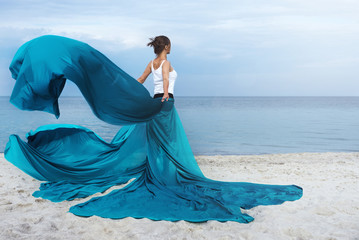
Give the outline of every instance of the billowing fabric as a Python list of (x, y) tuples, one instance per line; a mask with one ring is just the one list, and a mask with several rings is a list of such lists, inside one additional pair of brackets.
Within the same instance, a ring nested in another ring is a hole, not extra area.
[(106, 195), (94, 198), (70, 208), (70, 212), (79, 216), (97, 216), (116, 219), (127, 217), (144, 218), (159, 220), (200, 222), (209, 220), (232, 221), (247, 223), (254, 219), (240, 210), (247, 209), (260, 205), (271, 205), (299, 199), (303, 193), (301, 187), (294, 185), (272, 185), (243, 182), (228, 182), (209, 179), (204, 176), (195, 159), (174, 104), (174, 98), (161, 102), (161, 98), (152, 99), (145, 87), (120, 69), (102, 54), (84, 43), (59, 36), (47, 35), (32, 40), (24, 44), (16, 54), (10, 68), (17, 82), (10, 101), (22, 109), (48, 111), (58, 116), (57, 100), (67, 78), (77, 84), (94, 112), (99, 118), (110, 123), (124, 125), (109, 144), (90, 130), (80, 126), (63, 124), (42, 126), (27, 134), (27, 142), (22, 141), (17, 135), (11, 135), (5, 150), (5, 158), (26, 173), (43, 182), (40, 187), (33, 195), (56, 202), (86, 197), (98, 192), (102, 192), (114, 185), (125, 183), (133, 179), (129, 184)]
[(115, 125), (125, 125), (131, 123), (142, 122), (150, 119), (161, 110), (161, 104), (152, 98), (146, 88), (140, 83), (126, 73), (101, 53), (87, 44), (73, 39), (52, 35), (46, 35), (31, 40), (22, 45), (16, 53), (10, 65), (10, 69), (12, 77), (17, 80), (9, 101), (22, 110), (39, 110), (48, 112), (53, 114), (58, 118), (60, 114), (58, 104), (58, 99), (63, 89), (67, 78), (76, 84), (90, 106), (95, 115), (102, 120)]

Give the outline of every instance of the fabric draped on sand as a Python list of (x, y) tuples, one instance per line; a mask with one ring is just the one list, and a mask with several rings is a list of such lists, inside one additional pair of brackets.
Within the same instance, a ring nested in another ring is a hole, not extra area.
[(226, 221), (233, 221), (245, 223), (251, 222), (254, 218), (240, 211), (260, 205), (272, 205), (299, 199), (303, 193), (302, 188), (295, 185), (272, 185), (243, 182), (228, 182), (209, 179), (204, 176), (195, 159), (172, 98), (161, 103), (161, 98), (152, 98), (144, 86), (117, 66), (100, 52), (83, 42), (61, 36), (45, 35), (26, 42), (18, 50), (10, 66), (11, 73), (16, 83), (9, 101), (22, 110), (39, 110), (51, 113), (59, 117), (58, 99), (67, 80), (73, 81), (78, 87), (96, 116), (107, 123), (123, 126), (111, 142), (107, 142), (89, 129), (76, 125), (64, 124), (46, 125), (28, 133), (26, 142), (16, 135), (11, 135), (5, 150), (5, 158), (26, 173), (43, 182), (38, 190), (32, 195), (56, 202), (86, 197), (98, 192), (103, 192), (110, 187), (124, 183), (134, 178), (129, 184), (106, 195), (92, 198), (86, 202), (71, 207), (69, 211), (79, 216), (97, 216), (116, 219), (127, 217), (144, 218), (159, 220), (201, 222), (209, 220)]

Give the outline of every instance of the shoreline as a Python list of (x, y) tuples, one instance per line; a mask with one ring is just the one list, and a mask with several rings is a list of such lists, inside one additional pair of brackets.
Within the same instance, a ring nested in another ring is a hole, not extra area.
[[(206, 177), (217, 180), (285, 185), (290, 184), (298, 185), (303, 188), (303, 197), (296, 201), (288, 201), (280, 205), (260, 206), (247, 210), (242, 210), (256, 219), (247, 225), (235, 222), (220, 222), (212, 220), (201, 223), (158, 221), (153, 221), (149, 219), (136, 219), (131, 217), (115, 220), (96, 217), (82, 218), (69, 213), (68, 209), (73, 205), (86, 201), (95, 196), (101, 196), (101, 193), (82, 199), (66, 202), (55, 203), (39, 198), (32, 197), (32, 193), (39, 188), (40, 181), (32, 178), (5, 160), (0, 152), (1, 171), (0, 176), (0, 213), (2, 217), (0, 224), (0, 239), (156, 239), (333, 239), (356, 239), (359, 235), (359, 201), (357, 197), (359, 193), (359, 152), (334, 152), (316, 153), (299, 153), (268, 154), (252, 155), (196, 155), (195, 157), (202, 171)], [(108, 193), (119, 186), (108, 189), (104, 194)]]
[[(289, 155), (300, 154), (298, 155), (305, 154), (359, 154), (359, 151), (341, 151), (337, 152), (298, 152), (280, 153), (267, 153), (249, 154), (212, 154), (208, 155), (200, 154), (194, 154), (197, 160), (197, 157), (207, 157), (226, 156), (232, 157), (245, 156), (250, 156), (275, 155)], [(0, 158), (3, 158), (4, 156), (4, 152), (1, 152), (1, 149), (0, 152)]]

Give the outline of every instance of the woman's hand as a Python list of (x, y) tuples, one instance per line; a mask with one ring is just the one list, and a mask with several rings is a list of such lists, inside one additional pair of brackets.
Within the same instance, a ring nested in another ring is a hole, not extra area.
[(162, 102), (166, 99), (167, 102), (169, 98), (169, 94), (168, 93), (164, 93), (164, 94), (161, 101)]

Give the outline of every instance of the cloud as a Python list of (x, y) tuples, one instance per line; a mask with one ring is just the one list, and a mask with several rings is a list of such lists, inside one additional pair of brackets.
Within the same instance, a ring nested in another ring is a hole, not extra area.
[(309, 68), (324, 68), (322, 69), (329, 68), (336, 68), (340, 67), (340, 68), (344, 67), (349, 68), (357, 68), (358, 65), (359, 67), (359, 57), (348, 57), (346, 58), (328, 59), (324, 59), (320, 61), (309, 62), (302, 64), (296, 66), (299, 68), (304, 68), (302, 69)]
[[(359, 9), (359, 2), (352, 0), (296, 0), (284, 1), (276, 0), (270, 1), (260, 0), (256, 1), (234, 0), (217, 1), (207, 0), (192, 1), (186, 0), (180, 2), (168, 1), (136, 1), (136, 5), (130, 1), (110, 1), (80, 0), (76, 1), (14, 0), (0, 3), (0, 79), (8, 79), (8, 66), (18, 47), (26, 41), (41, 35), (48, 34), (60, 35), (86, 42), (104, 53), (132, 75), (136, 76), (142, 73), (142, 69), (153, 56), (153, 52), (146, 45), (150, 37), (162, 34), (169, 36), (174, 48), (169, 57), (179, 73), (179, 81), (188, 84), (194, 84), (193, 89), (200, 90), (202, 95), (234, 94), (255, 95), (264, 94), (267, 90), (269, 95), (281, 95), (289, 88), (281, 87), (272, 87), (266, 84), (271, 80), (275, 83), (278, 79), (291, 78), (290, 84), (303, 92), (299, 95), (305, 95), (303, 80), (296, 76), (307, 78), (317, 77), (323, 86), (313, 85), (312, 93), (333, 95), (337, 89), (324, 81), (342, 81), (337, 73), (345, 70), (350, 86), (359, 88), (356, 78), (358, 73), (356, 67), (359, 50), (357, 44), (359, 36), (359, 17), (355, 9)], [(8, 93), (10, 85), (1, 83), (0, 95)], [(180, 82), (178, 94), (185, 95), (188, 91)], [(323, 70), (321, 75), (316, 74), (319, 68)], [(200, 85), (205, 83), (208, 87), (204, 88)], [(254, 78), (257, 84), (251, 85)]]

